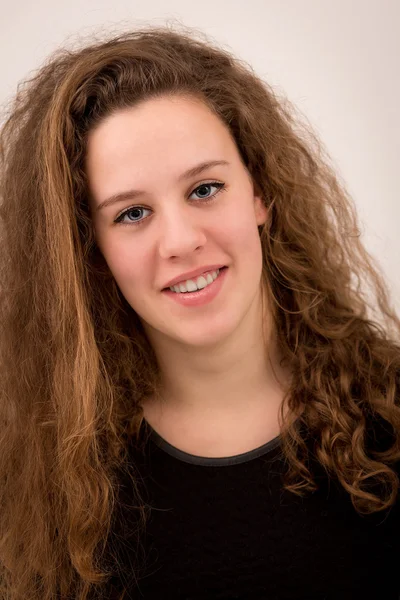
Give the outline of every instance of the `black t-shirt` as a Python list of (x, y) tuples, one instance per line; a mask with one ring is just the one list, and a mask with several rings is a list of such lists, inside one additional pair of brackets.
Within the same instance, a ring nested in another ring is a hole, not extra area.
[(282, 475), (286, 469), (279, 436), (258, 449), (230, 458), (200, 458), (181, 451), (170, 445), (146, 424), (151, 432), (140, 467), (151, 513), (142, 542), (147, 562), (136, 587), (132, 577), (132, 559), (140, 551), (130, 540), (130, 532), (137, 526), (133, 518), (129, 482), (121, 482), (121, 511), (116, 524), (119, 540), (115, 547), (118, 557), (120, 571), (111, 583), (116, 589), (106, 597), (114, 599), (114, 591), (126, 589), (125, 599), (221, 600), (225, 599), (266, 600), (398, 600), (400, 596), (400, 528), (399, 501), (389, 510), (371, 515), (359, 515), (354, 508), (349, 495), (338, 482), (324, 476), (322, 468), (317, 477), (319, 489), (303, 498), (285, 490), (282, 484)]

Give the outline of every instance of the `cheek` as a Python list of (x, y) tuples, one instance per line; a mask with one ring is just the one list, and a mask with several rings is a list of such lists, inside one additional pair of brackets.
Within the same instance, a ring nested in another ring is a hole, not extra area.
[(242, 253), (247, 250), (252, 251), (259, 243), (259, 237), (257, 225), (254, 214), (247, 207), (242, 209), (239, 208), (233, 212), (226, 213), (220, 224), (220, 239), (224, 240), (233, 249)]
[(122, 243), (117, 243), (114, 241), (108, 245), (107, 250), (104, 255), (107, 263), (118, 285), (122, 288), (127, 286), (132, 287), (142, 285), (147, 277), (149, 277), (150, 270), (149, 261), (149, 253), (144, 250), (142, 245), (137, 246), (134, 244)]

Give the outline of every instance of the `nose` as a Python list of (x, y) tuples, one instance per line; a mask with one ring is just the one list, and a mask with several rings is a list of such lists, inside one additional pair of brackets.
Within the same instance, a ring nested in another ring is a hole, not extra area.
[(160, 224), (159, 253), (161, 258), (166, 259), (173, 257), (188, 255), (206, 243), (206, 236), (198, 220), (194, 214), (190, 215), (184, 210), (178, 210), (178, 209), (164, 216)]

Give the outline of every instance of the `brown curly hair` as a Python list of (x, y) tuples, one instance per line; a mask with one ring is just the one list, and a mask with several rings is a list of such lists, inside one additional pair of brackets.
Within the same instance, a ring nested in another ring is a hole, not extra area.
[[(138, 441), (143, 417), (141, 401), (159, 388), (159, 372), (155, 356), (134, 311), (121, 294), (95, 242), (84, 165), (87, 133), (109, 113), (157, 95), (177, 93), (200, 96), (230, 129), (242, 157), (269, 210), (269, 224), (259, 228), (263, 257), (263, 281), (268, 292), (280, 349), (294, 377), (281, 409), (282, 448), (287, 465), (285, 488), (301, 496), (317, 488), (310, 461), (313, 456), (329, 476), (337, 478), (360, 513), (380, 512), (395, 504), (399, 483), (394, 464), (400, 457), (400, 414), (398, 393), (400, 381), (400, 321), (388, 299), (387, 287), (377, 265), (362, 245), (353, 203), (316, 135), (295, 108), (255, 74), (251, 67), (194, 30), (179, 32), (167, 27), (152, 27), (111, 36), (71, 50), (58, 50), (32, 77), (21, 84), (0, 133), (1, 157), (0, 360), (2, 368), (0, 391), (0, 529), (1, 597), (7, 600), (69, 598), (86, 599), (105, 582), (111, 571), (102, 559), (113, 523), (119, 477), (127, 462), (127, 442)], [(147, 515), (137, 487), (138, 540)], [(286, 404), (297, 418), (289, 426), (283, 419), (283, 409)], [(385, 445), (374, 426), (379, 423), (390, 439)], [(137, 482), (134, 468), (130, 471), (133, 483)]]

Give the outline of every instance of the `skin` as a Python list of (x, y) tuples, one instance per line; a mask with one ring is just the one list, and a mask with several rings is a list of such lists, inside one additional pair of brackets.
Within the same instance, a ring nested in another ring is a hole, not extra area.
[[(247, 451), (261, 445), (279, 434), (277, 415), (286, 376), (277, 365), (278, 358), (268, 315), (261, 311), (261, 283), (262, 255), (258, 227), (268, 220), (268, 211), (255, 188), (228, 128), (209, 108), (198, 99), (179, 96), (163, 96), (114, 113), (101, 122), (88, 136), (86, 164), (90, 195), (90, 204), (97, 243), (122, 293), (140, 318), (157, 356), (163, 379), (163, 400), (149, 398), (144, 404), (145, 418), (166, 440), (182, 450), (204, 456), (225, 456)], [(212, 264), (228, 265), (224, 286), (212, 302), (201, 307), (183, 307), (160, 292), (170, 279), (197, 267)], [(226, 160), (230, 165), (214, 166), (189, 179), (179, 180), (180, 175), (188, 169), (208, 160)], [(141, 190), (141, 195), (98, 210), (99, 205), (110, 196), (130, 189)], [(128, 212), (123, 218), (124, 224), (113, 223), (123, 211), (134, 206), (144, 208)], [(224, 182), (227, 188), (220, 192), (207, 182)], [(267, 350), (263, 341), (262, 325), (268, 340)], [(213, 197), (212, 203), (202, 203), (202, 198)]]

